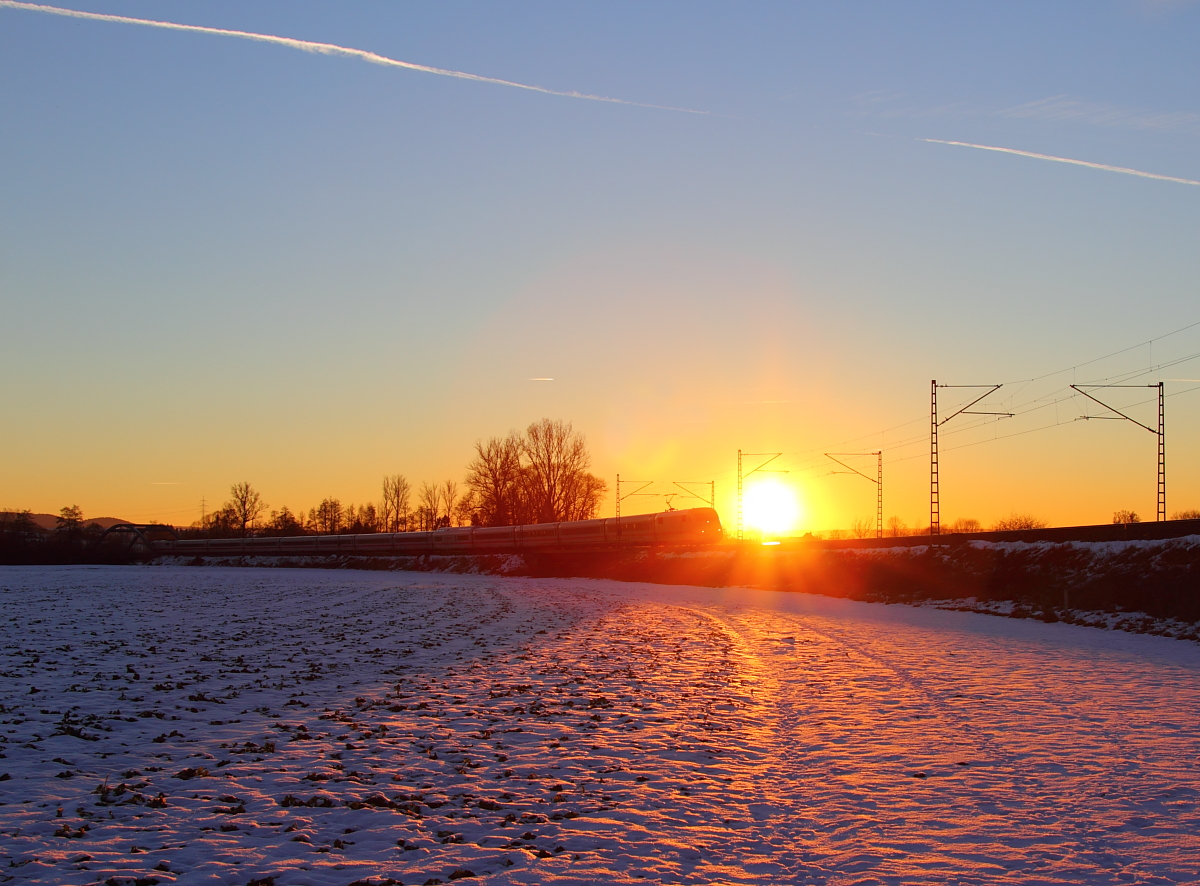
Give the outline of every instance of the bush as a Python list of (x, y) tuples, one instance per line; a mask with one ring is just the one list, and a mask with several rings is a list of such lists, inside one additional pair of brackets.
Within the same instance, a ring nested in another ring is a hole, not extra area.
[(1048, 527), (1048, 522), (1027, 514), (1012, 513), (1009, 517), (998, 520), (993, 527), (993, 531), (1007, 531), (1037, 529)]

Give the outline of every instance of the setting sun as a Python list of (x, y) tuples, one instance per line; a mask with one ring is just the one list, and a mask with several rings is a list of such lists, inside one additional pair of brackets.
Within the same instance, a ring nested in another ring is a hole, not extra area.
[(745, 523), (749, 528), (759, 530), (765, 535), (778, 535), (795, 529), (800, 515), (800, 507), (793, 489), (780, 481), (771, 479), (762, 481), (751, 486), (745, 491), (744, 504)]

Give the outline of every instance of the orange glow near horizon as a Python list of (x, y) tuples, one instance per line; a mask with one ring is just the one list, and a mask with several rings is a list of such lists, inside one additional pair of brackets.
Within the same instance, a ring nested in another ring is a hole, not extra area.
[(776, 479), (764, 479), (749, 486), (745, 491), (743, 504), (746, 526), (759, 531), (765, 536), (772, 536), (785, 534), (797, 530), (802, 510), (795, 491), (792, 487)]

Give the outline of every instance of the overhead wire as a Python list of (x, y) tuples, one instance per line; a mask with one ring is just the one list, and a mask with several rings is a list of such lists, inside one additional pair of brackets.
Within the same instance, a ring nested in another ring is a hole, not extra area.
[[(1036, 382), (1068, 373), (1077, 373), (1081, 369), (1147, 346), (1200, 326), (1200, 319), (1166, 333), (1079, 363), (1035, 376), (1001, 383), (1020, 386), (1003, 398), (1013, 415), (1005, 417), (981, 417), (941, 431), (943, 437), (958, 437), (1008, 418), (1017, 418), (1045, 409), (1058, 406), (1079, 396), (1069, 385), (1049, 391), (1031, 399), (1018, 402), (1020, 395)], [(780, 467), (812, 477), (831, 472), (820, 472), (818, 452), (834, 448), (851, 447), (858, 442), (880, 438), (897, 430), (928, 421), (928, 416), (924, 415), (881, 430), (848, 438), (824, 448), (781, 454)], [(1160, 363), (1075, 383), (1103, 387), (1125, 383), (1200, 358), (1200, 351)], [(1066, 420), (1057, 415), (1054, 423), (948, 447), (942, 450), (948, 452), (1050, 429), (1075, 422), (1077, 418)], [(894, 453), (929, 441), (929, 433), (919, 433), (889, 441), (887, 451)], [(729, 468), (706, 476), (724, 489), (735, 470)], [(888, 457), (888, 464), (924, 457), (926, 453)], [(1172, 397), (1200, 390), (1199, 386), (1166, 394)], [(1132, 404), (1137, 407), (1153, 400)]]

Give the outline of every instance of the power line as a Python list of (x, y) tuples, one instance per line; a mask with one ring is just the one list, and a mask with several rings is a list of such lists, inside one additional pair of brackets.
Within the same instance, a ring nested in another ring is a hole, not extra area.
[[(1060, 387), (1026, 400), (1017, 399), (1034, 383), (1093, 365), (1169, 338), (1200, 326), (1198, 320), (1173, 330), (1132, 345), (1056, 370), (1028, 378), (1001, 383), (1016, 388), (1005, 400), (1010, 411), (1004, 416), (1018, 418), (1060, 405), (1073, 399), (1077, 394), (1068, 386)], [(779, 455), (781, 463), (802, 476), (817, 476), (819, 454), (823, 449), (848, 448), (861, 441), (876, 439), (923, 422), (925, 418), (914, 418), (880, 430), (844, 439), (831, 446), (814, 448), (800, 452), (784, 452)], [(1076, 383), (1113, 385), (1134, 380), (1200, 358), (1200, 351), (1159, 363)], [(931, 439), (927, 434), (922, 433), (887, 441), (887, 448), (897, 454), (889, 457), (889, 463), (899, 463), (921, 457), (921, 452), (904, 456), (903, 451)], [(944, 453), (1050, 429), (1072, 422), (1057, 418), (1054, 422), (981, 440), (940, 448)], [(995, 423), (997, 417), (965, 422), (956, 428), (942, 431), (941, 436), (958, 437)], [(733, 471), (717, 469), (697, 474), (693, 479), (699, 481), (705, 474), (716, 479), (708, 481), (725, 489)], [(1164, 397), (1174, 397), (1200, 389), (1196, 387), (1168, 393)]]
[[(882, 449), (872, 452), (840, 453), (823, 453), (827, 457), (848, 470), (839, 472), (835, 471), (830, 473), (854, 473), (876, 484), (876, 538), (883, 538), (883, 468)], [(847, 464), (835, 456), (840, 456), (847, 457), (875, 455), (877, 459), (877, 476), (873, 478)]]

